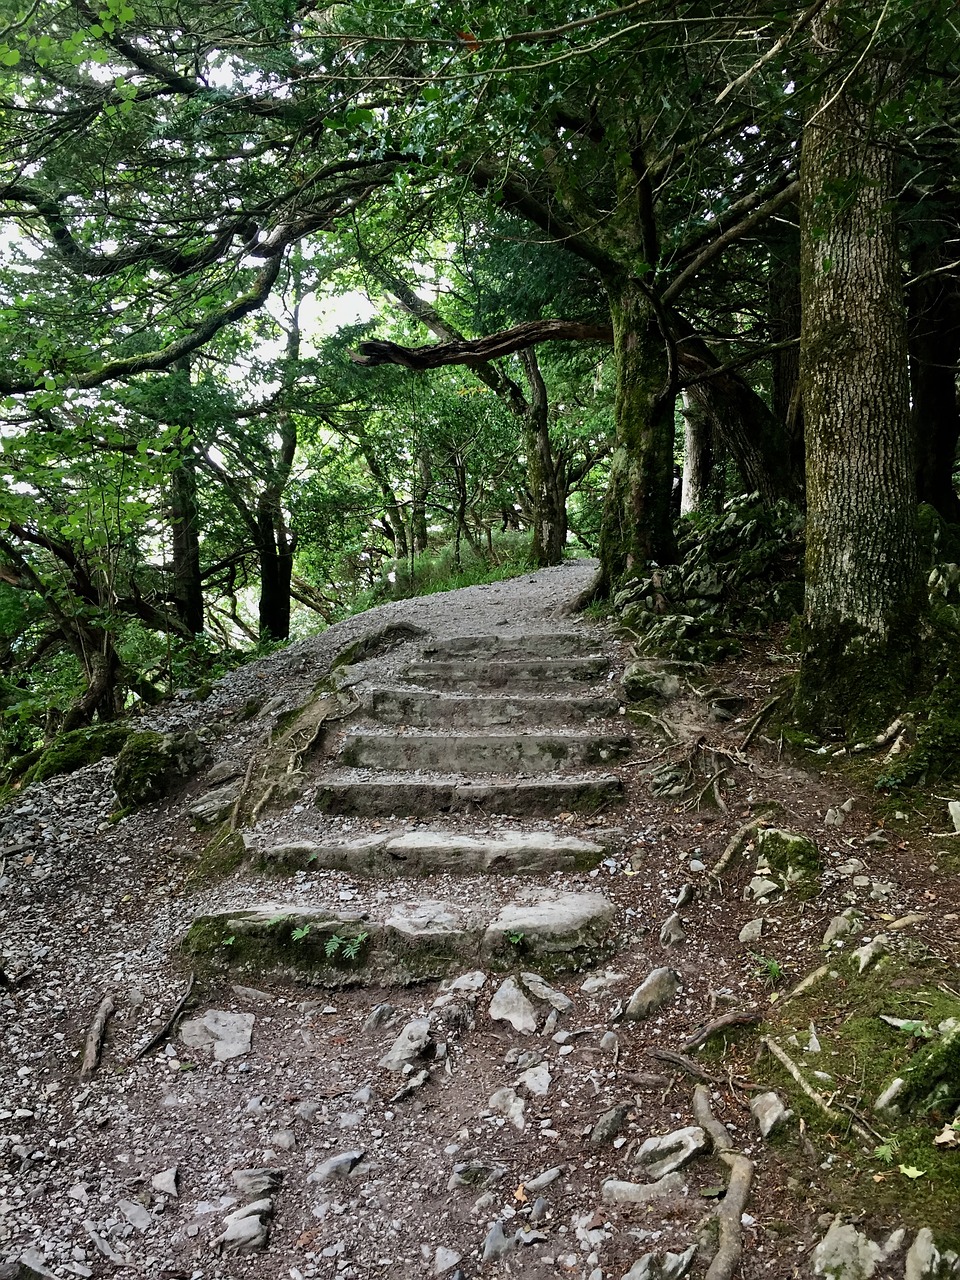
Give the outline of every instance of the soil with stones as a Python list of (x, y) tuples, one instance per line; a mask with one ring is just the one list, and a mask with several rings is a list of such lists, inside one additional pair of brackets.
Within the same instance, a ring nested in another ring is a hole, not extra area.
[[(796, 1087), (755, 1030), (772, 1000), (824, 964), (823, 933), (834, 922), (833, 959), (855, 947), (916, 948), (956, 964), (959, 891), (939, 869), (943, 840), (879, 829), (866, 795), (836, 774), (788, 760), (755, 720), (788, 661), (759, 640), (750, 659), (709, 672), (648, 663), (649, 697), (628, 705), (620, 680), (632, 657), (625, 642), (572, 612), (595, 568), (581, 561), (508, 582), (383, 607), (227, 676), (202, 702), (187, 694), (144, 720), (144, 728), (198, 735), (205, 763), (164, 801), (117, 820), (111, 759), (28, 788), (0, 814), (0, 915), (3, 1094), (0, 1100), (0, 1254), (10, 1275), (220, 1277), (524, 1276), (613, 1277), (831, 1274), (819, 1246), (840, 1206), (857, 1215), (854, 1250), (873, 1249), (870, 1275), (937, 1275), (910, 1244), (923, 1225), (872, 1199), (871, 1180), (849, 1161), (845, 1202), (838, 1206), (836, 1141), (782, 1111)], [(810, 871), (762, 854), (767, 826), (813, 838), (821, 863)], [(835, 1082), (820, 1086), (852, 1125), (871, 1111), (871, 1103)], [(852, 979), (834, 969), (824, 975), (824, 1018)], [(810, 1040), (788, 1050), (808, 1068)], [(849, 941), (838, 917), (859, 922)]]

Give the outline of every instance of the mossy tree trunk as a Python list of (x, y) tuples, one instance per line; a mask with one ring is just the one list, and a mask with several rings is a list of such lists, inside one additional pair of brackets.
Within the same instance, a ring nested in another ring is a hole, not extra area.
[(524, 422), (524, 443), (533, 514), (533, 550), (535, 563), (541, 567), (559, 564), (562, 560), (567, 534), (566, 503), (565, 494), (560, 484), (549, 432), (549, 405), (547, 391), (533, 347), (519, 353), (528, 387), (528, 392)]
[(615, 444), (600, 533), (601, 589), (609, 593), (631, 575), (642, 573), (647, 562), (670, 563), (675, 559), (676, 547), (671, 515), (675, 400), (666, 343), (649, 298), (638, 279), (608, 283), (617, 370), (615, 402)]
[[(865, 90), (868, 76), (880, 86), (884, 69), (864, 62), (856, 84), (828, 82), (823, 99), (804, 131), (801, 167), (801, 213), (803, 316), (801, 343), (801, 379), (806, 421), (807, 531), (803, 651), (795, 707), (800, 723), (814, 731), (859, 735), (882, 726), (901, 705), (916, 677), (922, 596), (920, 584), (905, 315), (894, 208), (894, 156), (873, 133), (875, 102)], [(815, 25), (814, 34), (829, 57), (848, 52), (841, 6), (833, 2)]]
[(684, 458), (681, 491), (680, 514), (685, 515), (698, 512), (717, 512), (723, 501), (722, 469), (718, 466), (717, 447), (713, 423), (702, 402), (685, 392), (683, 396), (684, 440)]

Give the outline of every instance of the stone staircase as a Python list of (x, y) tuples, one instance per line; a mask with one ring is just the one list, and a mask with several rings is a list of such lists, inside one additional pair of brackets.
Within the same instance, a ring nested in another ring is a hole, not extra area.
[(303, 780), (311, 818), (292, 839), (271, 843), (255, 830), (245, 840), (265, 871), (284, 873), (334, 871), (365, 880), (392, 882), (427, 877), (526, 877), (526, 884), (509, 898), (481, 890), (393, 901), (358, 911), (309, 900), (272, 901), (200, 917), (187, 935), (186, 949), (231, 970), (294, 975), (324, 986), (440, 979), (472, 963), (506, 969), (517, 963), (544, 965), (552, 971), (586, 967), (614, 950), (613, 906), (602, 893), (542, 883), (555, 873), (587, 873), (611, 853), (611, 838), (570, 835), (571, 815), (594, 815), (620, 800), (623, 784), (612, 768), (631, 754), (611, 664), (587, 630), (570, 628), (545, 634), (460, 636), (404, 645), (391, 663), (370, 659), (338, 669), (337, 686), (354, 704), (354, 713), (320, 738), (320, 752)]

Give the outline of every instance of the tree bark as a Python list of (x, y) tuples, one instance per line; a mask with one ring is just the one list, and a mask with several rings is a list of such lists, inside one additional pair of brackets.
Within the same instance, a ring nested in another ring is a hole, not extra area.
[(684, 442), (684, 459), (681, 491), (680, 514), (685, 515), (698, 512), (717, 512), (723, 502), (723, 486), (717, 463), (714, 425), (703, 404), (688, 392), (683, 392)]
[(525, 450), (533, 510), (533, 549), (535, 562), (540, 568), (561, 563), (566, 542), (567, 528), (565, 496), (560, 487), (550, 438), (547, 390), (539, 367), (534, 348), (528, 348), (519, 353), (529, 390), (524, 426)]
[(670, 506), (673, 475), (674, 398), (666, 344), (651, 303), (638, 281), (629, 280), (608, 285), (617, 369), (615, 404), (616, 439), (600, 534), (601, 592), (612, 593), (625, 578), (641, 573), (650, 560), (660, 564), (672, 562), (676, 553)]
[[(806, 420), (807, 532), (804, 644), (794, 709), (801, 723), (814, 731), (858, 736), (882, 726), (901, 704), (916, 680), (922, 599), (919, 570), (914, 469), (907, 372), (907, 345), (900, 262), (894, 216), (894, 156), (873, 133), (874, 103), (865, 87), (881, 85), (883, 68), (865, 62), (853, 87), (844, 80), (828, 82), (824, 98), (804, 130), (801, 168), (802, 312), (801, 379)], [(833, 2), (815, 24), (814, 37), (833, 54), (848, 54), (841, 5)]]
[(197, 489), (196, 462), (189, 444), (182, 444), (180, 461), (171, 475), (170, 506), (170, 517), (172, 536), (172, 563), (174, 607), (177, 617), (192, 634), (200, 634), (204, 628), (204, 605), (201, 569)]
[(771, 355), (771, 403), (774, 416), (784, 430), (790, 470), (798, 488), (802, 487), (805, 468), (803, 410), (800, 380), (800, 361), (801, 303), (799, 230), (791, 224), (779, 224), (769, 233), (768, 298), (769, 339), (775, 344), (797, 339), (796, 344), (776, 351)]

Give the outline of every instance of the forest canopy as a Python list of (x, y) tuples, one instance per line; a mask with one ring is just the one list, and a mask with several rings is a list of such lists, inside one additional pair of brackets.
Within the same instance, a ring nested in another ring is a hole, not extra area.
[[(0, 410), (5, 482), (0, 500), (0, 750), (7, 761), (208, 678), (224, 666), (387, 596), (597, 553), (601, 597), (624, 605), (655, 579), (657, 610), (670, 607), (662, 576), (740, 493), (806, 533), (802, 596), (791, 597), (801, 655), (791, 714), (805, 730), (852, 740), (881, 732), (913, 697), (949, 688), (957, 624), (945, 571), (960, 507), (954, 481), (958, 435), (960, 34), (954, 5), (942, 0), (817, 0), (805, 7), (640, 1), (620, 5), (338, 4), (5, 0), (0, 1)], [(676, 468), (683, 467), (683, 518), (677, 524)]]

